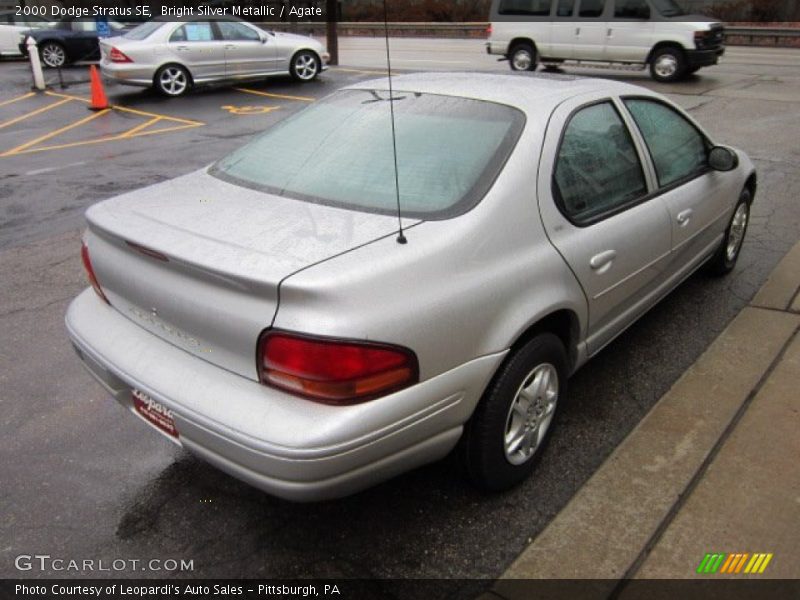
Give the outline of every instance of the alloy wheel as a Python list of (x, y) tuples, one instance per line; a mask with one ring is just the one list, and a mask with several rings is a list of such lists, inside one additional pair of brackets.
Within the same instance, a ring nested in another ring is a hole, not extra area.
[(49, 43), (44, 46), (42, 50), (42, 60), (47, 67), (56, 68), (63, 66), (66, 61), (66, 54), (63, 48), (57, 44)]
[(512, 401), (506, 420), (504, 447), (506, 459), (513, 465), (521, 465), (532, 457), (543, 440), (552, 420), (558, 399), (559, 385), (557, 369), (551, 364), (545, 363), (536, 366), (525, 378)]
[(317, 66), (317, 61), (315, 57), (307, 53), (302, 53), (296, 57), (294, 64), (294, 70), (298, 78), (305, 81), (311, 80), (316, 76), (318, 67)]
[(161, 72), (159, 79), (159, 84), (162, 90), (167, 94), (171, 96), (178, 96), (185, 92), (188, 86), (188, 78), (185, 72), (181, 69), (177, 67), (168, 67)]
[(733, 261), (736, 257), (742, 245), (747, 225), (748, 217), (748, 207), (743, 201), (737, 208), (731, 222), (726, 249), (726, 257), (729, 262)]

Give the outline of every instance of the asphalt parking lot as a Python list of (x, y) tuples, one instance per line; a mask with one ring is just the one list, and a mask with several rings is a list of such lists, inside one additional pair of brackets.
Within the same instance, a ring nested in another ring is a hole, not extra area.
[[(243, 143), (251, 135), (349, 82), (381, 74), (378, 61), (353, 59), (373, 46), (343, 45), (343, 65), (305, 86), (281, 79), (241, 87), (204, 89), (178, 100), (166, 100), (135, 88), (107, 87), (111, 111), (87, 111), (86, 66), (66, 70), (64, 90), (48, 71), (53, 86), (47, 94), (32, 94), (25, 62), (0, 62), (0, 416), (0, 512), (0, 577), (18, 577), (14, 556), (41, 553), (67, 558), (173, 558), (194, 560), (194, 577), (342, 577), (493, 578), (502, 572), (754, 294), (799, 233), (800, 148), (796, 139), (800, 118), (800, 51), (748, 53), (737, 48), (732, 60), (682, 83), (660, 88), (690, 110), (719, 141), (746, 149), (759, 169), (759, 185), (747, 239), (736, 271), (723, 280), (696, 274), (585, 367), (571, 380), (570, 398), (534, 478), (509, 493), (491, 496), (474, 491), (456, 473), (451, 459), (412, 472), (348, 499), (301, 506), (271, 498), (191, 457), (127, 415), (84, 373), (66, 338), (62, 319), (68, 302), (86, 285), (79, 258), (80, 215), (92, 202), (198, 169)], [(475, 55), (475, 65), (451, 64), (444, 43), (434, 68), (506, 69), (487, 57)], [(643, 74), (576, 70), (656, 87)], [(480, 589), (482, 582), (464, 581), (464, 587)], [(48, 571), (24, 573), (28, 576), (54, 575)]]

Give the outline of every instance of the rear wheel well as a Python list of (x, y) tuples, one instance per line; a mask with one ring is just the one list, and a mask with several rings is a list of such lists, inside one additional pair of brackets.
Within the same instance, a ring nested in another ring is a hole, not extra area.
[(187, 66), (180, 63), (174, 62), (168, 62), (159, 66), (156, 70), (153, 76), (153, 85), (157, 85), (157, 79), (162, 70), (168, 67), (172, 66), (176, 66), (181, 68), (186, 71), (188, 76), (190, 85), (194, 85), (193, 75), (191, 71)]
[(515, 38), (510, 41), (508, 47), (507, 56), (511, 56), (510, 55), (515, 46), (521, 44), (525, 44), (530, 45), (538, 55), (536, 44), (533, 40), (529, 38), (519, 37), (520, 38)]
[(545, 333), (551, 333), (557, 336), (562, 342), (567, 353), (570, 370), (577, 360), (577, 342), (579, 334), (579, 323), (577, 315), (573, 311), (566, 309), (561, 309), (550, 314), (530, 326), (515, 340), (510, 349), (510, 355), (538, 334)]

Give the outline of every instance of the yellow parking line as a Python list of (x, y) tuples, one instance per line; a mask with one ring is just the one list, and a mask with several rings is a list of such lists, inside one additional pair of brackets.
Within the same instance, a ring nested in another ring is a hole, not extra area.
[(243, 92), (266, 97), (282, 99), (295, 100), (309, 102), (314, 102), (315, 98), (269, 93), (251, 89), (245, 88), (233, 88), (237, 91)]
[[(99, 143), (129, 139), (142, 136), (162, 133), (200, 126), (203, 124), (192, 125), (183, 124), (172, 127), (164, 128), (151, 131), (146, 131), (130, 134), (130, 130), (120, 134), (93, 139), (62, 144), (26, 149), (14, 153), (16, 155), (69, 148), (86, 145), (91, 145)], [(9, 153), (0, 154), (0, 158), (10, 155)], [(138, 126), (134, 129), (140, 128)]]
[(28, 118), (47, 111), (69, 102), (71, 100), (65, 99), (45, 106), (15, 118), (11, 119), (0, 124), (0, 129), (4, 128), (11, 125)]
[(138, 132), (147, 127), (156, 123), (163, 119), (160, 117), (154, 117), (154, 118), (144, 122), (121, 134), (121, 137), (124, 138), (134, 137)]
[(128, 137), (141, 137), (141, 136), (157, 134), (166, 132), (175, 131), (192, 127), (201, 126), (201, 123), (194, 125), (179, 125), (171, 127), (163, 128), (150, 131), (144, 131)]
[[(176, 121), (190, 125), (204, 125), (205, 123), (199, 121), (175, 117), (173, 116), (154, 113), (140, 110), (118, 105), (111, 105), (110, 108), (121, 111), (154, 118), (157, 117)], [(89, 99), (77, 96), (47, 91), (46, 94), (53, 96), (57, 96), (86, 103), (90, 103)]]
[(20, 153), (28, 148), (37, 144), (88, 122), (109, 112), (109, 109), (105, 109), (94, 113), (73, 123), (43, 135), (18, 146), (1, 154), (0, 157), (5, 157)]
[(24, 99), (29, 98), (35, 95), (35, 92), (30, 92), (20, 96), (1, 102), (0, 103), (0, 107), (5, 106)]

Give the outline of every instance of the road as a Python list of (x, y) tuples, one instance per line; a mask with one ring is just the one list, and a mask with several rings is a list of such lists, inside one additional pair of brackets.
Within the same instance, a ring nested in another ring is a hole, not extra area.
[[(342, 67), (303, 87), (281, 79), (239, 89), (204, 89), (181, 100), (167, 101), (142, 90), (109, 87), (110, 101), (124, 108), (92, 118), (85, 108), (86, 84), (76, 83), (49, 96), (27, 96), (29, 74), (24, 62), (0, 62), (0, 368), (0, 558), (0, 577), (54, 575), (54, 571), (17, 572), (13, 559), (20, 554), (42, 553), (70, 559), (193, 559), (196, 577), (375, 577), (490, 578), (497, 576), (547, 523), (751, 297), (799, 233), (800, 150), (795, 137), (800, 125), (800, 51), (731, 49), (723, 64), (680, 84), (659, 87), (640, 73), (578, 69), (566, 72), (623, 79), (669, 93), (703, 123), (717, 140), (746, 149), (759, 168), (759, 185), (750, 229), (737, 270), (724, 280), (695, 275), (585, 367), (570, 382), (570, 398), (534, 478), (508, 494), (483, 495), (459, 478), (451, 458), (418, 470), (345, 500), (299, 506), (268, 497), (196, 460), (126, 414), (83, 371), (66, 338), (62, 320), (68, 301), (86, 285), (78, 256), (82, 211), (97, 200), (200, 168), (243, 143), (249, 136), (348, 82), (373, 76), (383, 68), (379, 39), (342, 39)], [(507, 66), (481, 53), (480, 41), (391, 39), (397, 69), (505, 70)], [(69, 81), (86, 80), (84, 67), (66, 71)], [(124, 570), (115, 575), (159, 576), (164, 573)], [(483, 582), (464, 582), (465, 589), (481, 589)]]

